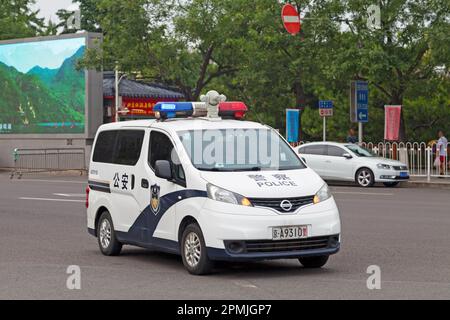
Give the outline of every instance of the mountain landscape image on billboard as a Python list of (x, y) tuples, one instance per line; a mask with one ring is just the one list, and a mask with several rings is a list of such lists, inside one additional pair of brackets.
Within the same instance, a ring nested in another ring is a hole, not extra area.
[(0, 44), (0, 134), (83, 134), (85, 130), (85, 71), (77, 69), (77, 61), (83, 57), (85, 50), (85, 38), (66, 39), (8, 44)]

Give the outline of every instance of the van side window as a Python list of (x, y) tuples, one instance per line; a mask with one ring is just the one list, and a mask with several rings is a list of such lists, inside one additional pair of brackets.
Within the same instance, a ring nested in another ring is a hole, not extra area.
[(149, 161), (151, 168), (154, 169), (155, 167), (156, 161), (161, 160), (166, 160), (172, 163), (171, 154), (174, 147), (170, 139), (164, 134), (156, 131), (152, 131), (150, 135)]
[(113, 162), (115, 144), (118, 131), (104, 131), (99, 133), (95, 147), (93, 157), (93, 162), (112, 164)]
[(93, 162), (112, 164), (132, 166), (136, 165), (140, 157), (145, 131), (141, 130), (116, 130), (114, 131), (104, 131), (99, 134), (94, 151)]
[(116, 164), (130, 166), (135, 166), (139, 160), (141, 153), (145, 132), (146, 131), (140, 130), (121, 130), (118, 135), (116, 147), (116, 154), (114, 163)]
[(170, 139), (164, 134), (156, 131), (152, 131), (150, 135), (150, 143), (148, 159), (149, 164), (152, 169), (156, 168), (155, 167), (156, 161), (161, 160), (166, 160), (170, 162), (172, 166), (173, 173), (177, 180), (181, 181), (185, 181), (185, 174), (183, 169), (181, 165), (172, 163), (175, 161), (179, 164), (178, 156), (175, 152), (173, 155), (176, 158), (172, 159), (172, 152), (175, 149)]

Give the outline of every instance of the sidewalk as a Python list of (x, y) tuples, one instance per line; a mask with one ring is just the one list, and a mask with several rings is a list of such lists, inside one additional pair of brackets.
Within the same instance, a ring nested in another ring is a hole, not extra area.
[(426, 177), (412, 177), (410, 181), (403, 186), (407, 187), (426, 188), (450, 189), (450, 178), (445, 178), (441, 179), (437, 178), (432, 178), (429, 182)]

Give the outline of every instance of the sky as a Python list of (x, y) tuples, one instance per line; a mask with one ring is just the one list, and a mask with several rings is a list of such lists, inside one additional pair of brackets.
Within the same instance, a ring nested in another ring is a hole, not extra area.
[(22, 73), (26, 73), (31, 69), (37, 65), (43, 68), (56, 69), (60, 67), (64, 61), (66, 59), (74, 55), (81, 46), (85, 45), (85, 38), (76, 38), (70, 39), (37, 42), (14, 44), (0, 45), (0, 62), (13, 67)]
[(62, 9), (73, 10), (77, 8), (77, 6), (72, 4), (72, 0), (36, 0), (36, 4), (33, 7), (33, 9), (39, 9), (40, 11), (39, 17), (43, 17), (47, 20), (51, 18), (54, 23), (58, 21), (56, 14), (56, 12), (60, 9)]

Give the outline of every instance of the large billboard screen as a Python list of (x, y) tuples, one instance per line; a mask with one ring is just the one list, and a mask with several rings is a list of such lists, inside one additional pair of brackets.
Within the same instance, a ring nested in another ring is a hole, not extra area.
[(86, 73), (82, 70), (77, 70), (77, 61), (83, 57), (86, 47), (86, 36), (72, 38), (41, 41), (0, 44), (0, 134), (85, 134), (86, 118), (85, 106), (86, 102)]

